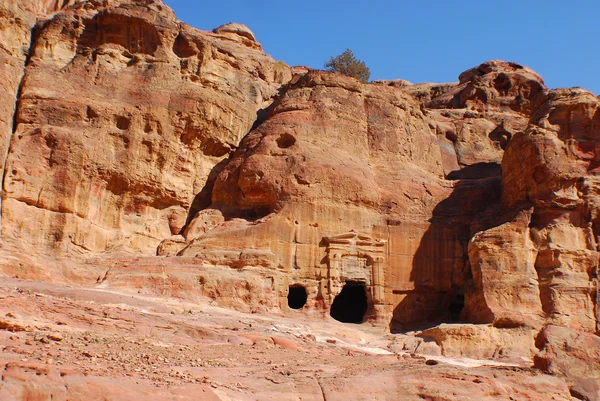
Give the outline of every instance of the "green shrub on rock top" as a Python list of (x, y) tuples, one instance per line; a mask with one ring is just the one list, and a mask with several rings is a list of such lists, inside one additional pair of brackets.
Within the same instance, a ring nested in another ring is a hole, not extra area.
[(370, 70), (363, 61), (358, 60), (350, 49), (346, 49), (343, 53), (335, 57), (331, 57), (324, 65), (327, 71), (333, 72), (353, 77), (362, 82), (368, 82), (370, 75)]

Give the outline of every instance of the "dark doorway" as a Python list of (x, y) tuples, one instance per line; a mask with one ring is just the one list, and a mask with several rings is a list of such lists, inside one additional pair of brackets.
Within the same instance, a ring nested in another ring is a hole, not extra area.
[(449, 311), (451, 322), (460, 322), (465, 300), (464, 301), (464, 296), (462, 292), (458, 293), (451, 301), (449, 307)]
[(331, 307), (330, 314), (334, 319), (344, 323), (362, 323), (363, 319), (368, 307), (366, 290), (364, 283), (347, 282), (338, 296), (336, 296)]
[(294, 285), (289, 287), (288, 298), (288, 306), (292, 309), (300, 309), (306, 304), (307, 298), (307, 294), (306, 289), (302, 286), (298, 285)]

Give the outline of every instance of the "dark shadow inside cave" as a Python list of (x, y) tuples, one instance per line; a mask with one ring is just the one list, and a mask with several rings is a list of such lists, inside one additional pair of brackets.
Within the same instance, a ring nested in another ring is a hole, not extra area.
[(449, 180), (459, 180), (476, 179), (478, 180), (486, 178), (495, 177), (500, 177), (501, 173), (501, 167), (500, 163), (494, 162), (480, 162), (471, 165), (465, 166), (458, 170), (455, 170), (447, 174), (446, 178)]
[(460, 322), (461, 318), (462, 312), (464, 308), (465, 299), (463, 291), (460, 291), (450, 302), (449, 307), (449, 311), (450, 321), (454, 323)]
[(340, 293), (335, 297), (330, 310), (330, 314), (334, 319), (344, 323), (362, 323), (368, 307), (367, 295), (364, 283), (356, 282), (347, 282)]
[(306, 290), (303, 286), (299, 285), (293, 285), (289, 286), (288, 297), (288, 306), (292, 309), (301, 309), (306, 304), (307, 298), (307, 294)]

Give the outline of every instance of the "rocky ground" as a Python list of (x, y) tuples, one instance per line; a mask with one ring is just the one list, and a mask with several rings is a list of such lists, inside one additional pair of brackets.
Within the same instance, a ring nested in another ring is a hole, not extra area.
[(344, 399), (463, 400), (571, 400), (567, 385), (559, 379), (531, 368), (531, 361), (515, 360), (503, 362), (431, 356), (408, 352), (412, 333), (391, 335), (371, 326), (342, 324), (332, 320), (316, 321), (304, 317), (246, 314), (213, 306), (208, 302), (192, 303), (172, 298), (161, 298), (100, 288), (73, 287), (3, 278), (0, 282), (0, 400), (139, 400), (143, 399), (220, 400), (340, 400)]

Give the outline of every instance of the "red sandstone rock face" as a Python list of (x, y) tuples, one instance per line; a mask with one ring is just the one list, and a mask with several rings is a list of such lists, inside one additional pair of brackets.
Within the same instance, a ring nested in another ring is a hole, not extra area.
[[(402, 87), (403, 91), (411, 94), (421, 101), (435, 117), (438, 134), (444, 135), (447, 141), (442, 141), (443, 160), (455, 168), (473, 165), (484, 162), (495, 163), (501, 160), (503, 151), (514, 134), (525, 129), (528, 123), (532, 99), (545, 88), (542, 78), (532, 70), (517, 64), (494, 60), (484, 63), (460, 74), (458, 84), (420, 84)], [(465, 171), (461, 177), (470, 178)]]
[[(283, 208), (285, 204), (311, 202), (350, 204), (368, 209), (392, 209), (391, 200), (399, 197), (389, 189), (383, 194), (380, 188), (385, 184), (377, 181), (398, 179), (401, 169), (418, 167), (435, 177), (442, 175), (436, 138), (429, 125), (434, 123), (422, 114), (417, 103), (409, 97), (385, 88), (363, 88), (355, 81), (337, 75), (314, 71), (300, 77), (288, 87), (285, 94), (278, 102), (269, 119), (244, 139), (240, 148), (216, 180), (212, 197), (213, 205), (234, 213), (248, 211), (258, 214), (267, 214)], [(396, 177), (380, 173), (379, 168), (396, 169)]]
[(238, 30), (222, 27), (214, 33), (201, 32), (178, 23), (171, 11), (159, 2), (111, 2), (105, 7), (86, 2), (70, 7), (37, 24), (34, 42), (22, 86), (4, 181), (3, 237), (26, 241), (31, 247), (60, 250), (75, 253), (122, 248), (152, 254), (161, 240), (182, 230), (192, 203), (212, 168), (235, 148), (257, 119), (257, 111), (266, 106), (280, 85), (291, 77), (288, 67), (266, 55), (244, 35), (237, 41)]
[[(511, 238), (514, 234), (505, 229), (495, 228), (504, 244), (520, 243), (526, 246), (522, 248), (506, 247), (502, 252), (522, 261), (515, 264), (523, 269), (521, 283), (527, 287), (515, 294), (512, 303), (522, 304), (523, 294), (528, 293), (529, 307), (521, 311), (536, 318), (543, 317), (560, 325), (593, 332), (597, 329), (597, 299), (598, 257), (596, 218), (598, 212), (596, 191), (597, 183), (595, 171), (598, 99), (588, 92), (580, 90), (557, 90), (539, 94), (530, 127), (512, 139), (503, 158), (502, 199), (508, 209), (521, 210), (521, 224), (514, 220), (505, 223), (506, 227), (512, 227), (523, 236), (518, 242)], [(475, 269), (486, 268), (505, 272), (512, 264), (500, 264), (497, 253), (488, 251), (480, 246), (488, 243), (489, 230), (477, 235), (472, 242), (471, 261)], [(504, 309), (510, 313), (515, 312), (514, 305)]]
[[(41, 17), (72, 5), (76, 0), (61, 1), (57, 0), (40, 0), (21, 2), (10, 0), (1, 0), (0, 5), (0, 78), (1, 85), (0, 98), (0, 156), (4, 162), (7, 157), (15, 123), (15, 111), (18, 106), (18, 99), (21, 94), (25, 64), (28, 60), (31, 51), (32, 29), (36, 21), (36, 17)], [(0, 172), (4, 177), (5, 162), (0, 164)]]
[[(348, 77), (301, 67), (292, 69), (266, 55), (252, 32), (241, 24), (228, 24), (206, 33), (184, 25), (161, 1), (39, 2), (28, 5), (0, 4), (1, 71), (0, 148), (3, 159), (1, 270), (3, 274), (38, 280), (92, 284), (147, 294), (194, 299), (201, 297), (246, 312), (292, 313), (286, 302), (290, 287), (305, 287), (307, 300), (300, 313), (322, 320), (346, 287), (364, 292), (365, 304), (346, 306), (346, 312), (365, 307), (363, 319), (395, 331), (427, 327), (418, 343), (449, 356), (508, 359), (536, 357), (536, 367), (565, 378), (575, 396), (597, 399), (598, 364), (585, 362), (597, 355), (600, 314), (598, 289), (599, 153), (600, 114), (598, 97), (581, 89), (548, 90), (537, 73), (518, 64), (492, 60), (460, 74), (458, 83), (413, 85), (402, 80), (362, 84)], [(574, 345), (579, 335), (591, 351), (587, 355)]]
[(477, 233), (470, 243), (470, 258), (476, 290), (467, 309), (481, 321), (492, 321), (499, 325), (546, 327), (540, 334), (538, 364), (556, 372), (561, 368), (549, 368), (567, 359), (561, 371), (574, 385), (574, 392), (590, 399), (599, 399), (598, 387), (589, 383), (597, 383), (598, 366), (582, 364), (591, 371), (583, 374), (576, 358), (587, 359), (572, 351), (567, 358), (557, 348), (556, 342), (559, 337), (570, 337), (563, 346), (570, 350), (567, 344), (579, 335), (588, 342), (592, 354), (597, 353), (598, 347), (596, 343), (599, 327), (598, 282), (598, 181), (596, 177), (596, 149), (599, 129), (598, 118), (599, 99), (583, 89), (544, 91), (535, 97), (530, 126), (525, 131), (514, 136), (508, 145), (502, 161), (502, 200), (506, 211), (497, 218), (502, 224), (497, 227)]
[(562, 327), (548, 325), (541, 331), (536, 339), (536, 346), (542, 351), (534, 358), (535, 366), (543, 371), (554, 374), (566, 376), (570, 386), (572, 395), (578, 399), (584, 399), (595, 400), (600, 398), (600, 337), (589, 333), (582, 333)]
[[(200, 256), (226, 242), (240, 251), (247, 248), (273, 250), (273, 240), (278, 239), (275, 264), (287, 273), (282, 283), (303, 282), (317, 306), (321, 297), (328, 305), (340, 289), (332, 290), (331, 266), (327, 266), (328, 251), (321, 246), (321, 238), (354, 229), (374, 234), (388, 241), (384, 285), (386, 292), (380, 319), (385, 321), (391, 312), (394, 322), (408, 324), (418, 321), (452, 320), (451, 304), (459, 304), (463, 293), (471, 295), (468, 304), (473, 304), (479, 295), (496, 289), (476, 290), (478, 282), (470, 280), (466, 250), (471, 228), (479, 214), (489, 205), (499, 201), (499, 165), (502, 149), (494, 135), (501, 127), (495, 125), (498, 115), (476, 117), (474, 136), (478, 141), (470, 152), (475, 156), (466, 164), (467, 157), (457, 158), (470, 144), (465, 140), (464, 127), (474, 118), (462, 109), (460, 118), (461, 136), (448, 140), (448, 132), (439, 129), (441, 123), (457, 124), (449, 111), (444, 117), (425, 108), (404, 92), (412, 93), (409, 87), (363, 86), (351, 79), (322, 72), (309, 72), (294, 79), (272, 109), (267, 120), (247, 136), (228, 164), (218, 175), (213, 188), (210, 215), (224, 215), (224, 219), (241, 218), (198, 236), (179, 254)], [(467, 309), (464, 318), (475, 321), (489, 321), (477, 316), (484, 314), (487, 307), (484, 301), (481, 308)], [(506, 120), (523, 121), (526, 116), (508, 109), (500, 114)], [(493, 62), (496, 70), (507, 67), (503, 63)], [(518, 75), (514, 82), (531, 82)], [(453, 166), (457, 169), (448, 174), (443, 174)], [(208, 224), (203, 216), (201, 226)], [(513, 97), (522, 93), (515, 89)], [(463, 180), (450, 181), (443, 177)], [(513, 135), (507, 133), (506, 142)]]

